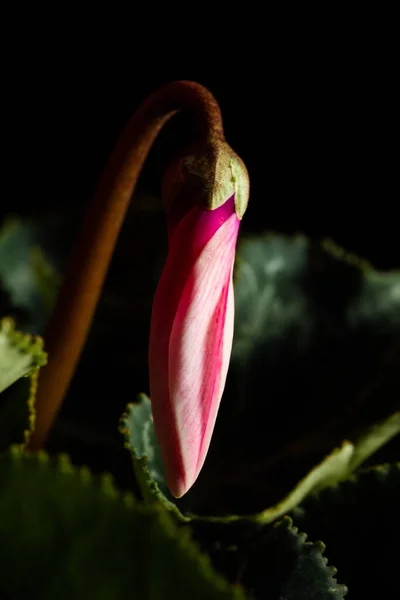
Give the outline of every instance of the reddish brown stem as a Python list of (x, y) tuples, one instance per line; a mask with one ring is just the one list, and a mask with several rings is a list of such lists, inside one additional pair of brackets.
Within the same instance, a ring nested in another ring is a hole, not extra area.
[(156, 137), (163, 126), (178, 110), (185, 109), (192, 113), (201, 136), (206, 139), (223, 140), (222, 120), (217, 102), (208, 90), (195, 82), (179, 81), (167, 85), (148, 98), (134, 114), (117, 143), (87, 212), (79, 238), (76, 243), (58, 299), (45, 336), (45, 346), (49, 356), (48, 365), (41, 371), (36, 402), (36, 427), (28, 447), (35, 450), (42, 447), (67, 391), (87, 337), (120, 229), (145, 160)]

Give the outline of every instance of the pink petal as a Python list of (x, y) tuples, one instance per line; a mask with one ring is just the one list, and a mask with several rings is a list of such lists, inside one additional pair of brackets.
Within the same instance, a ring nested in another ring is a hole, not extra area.
[(233, 298), (232, 271), (239, 221), (234, 211), (233, 197), (217, 210), (209, 211), (194, 207), (174, 230), (168, 257), (155, 297), (153, 307), (149, 352), (150, 382), (153, 416), (165, 467), (168, 486), (173, 494), (179, 497), (194, 483), (206, 456), (226, 378), (233, 336)]
[[(236, 215), (232, 215), (220, 228), (207, 245), (196, 263), (187, 281), (178, 309), (171, 333), (169, 348), (169, 367), (170, 397), (174, 407), (176, 427), (179, 432), (178, 441), (182, 457), (183, 469), (178, 478), (171, 482), (172, 492), (178, 497), (184, 494), (197, 478), (205, 459), (208, 449), (218, 410), (224, 384), (229, 360), (233, 329), (233, 305), (230, 301), (228, 322), (229, 328), (225, 333), (226, 319), (229, 291), (232, 286), (232, 266), (237, 236)], [(224, 343), (230, 340), (230, 345), (224, 350)]]

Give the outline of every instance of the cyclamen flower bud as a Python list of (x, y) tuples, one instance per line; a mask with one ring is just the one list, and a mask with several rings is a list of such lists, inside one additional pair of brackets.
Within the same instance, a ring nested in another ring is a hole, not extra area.
[(163, 459), (168, 487), (175, 498), (184, 495), (197, 479), (207, 454), (225, 384), (231, 354), (234, 319), (234, 296), (232, 276), (240, 220), (247, 205), (249, 187), (247, 173), (242, 161), (224, 144), (215, 151), (199, 157), (189, 157), (180, 162), (181, 170), (170, 176), (168, 205), (169, 251), (154, 299), (151, 323), (149, 354), (150, 390), (155, 428)]
[(36, 400), (36, 428), (30, 439), (29, 448), (36, 451), (43, 446), (71, 382), (90, 328), (123, 220), (148, 153), (162, 127), (177, 112), (184, 110), (191, 116), (196, 127), (197, 150), (188, 154), (170, 174), (166, 203), (170, 248), (164, 271), (154, 300), (149, 351), (153, 416), (171, 492), (177, 496), (183, 495), (195, 481), (206, 456), (226, 378), (233, 336), (233, 305), (232, 271), (239, 224), (247, 205), (249, 188), (246, 167), (225, 143), (221, 113), (217, 102), (208, 90), (195, 82), (177, 81), (165, 85), (146, 99), (129, 120), (116, 145), (90, 204), (68, 265), (61, 290), (45, 335), (49, 361), (41, 377)]

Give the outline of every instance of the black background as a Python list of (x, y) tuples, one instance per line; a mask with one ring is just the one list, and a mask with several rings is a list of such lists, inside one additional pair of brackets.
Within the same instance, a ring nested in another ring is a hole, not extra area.
[[(243, 227), (252, 230), (304, 231), (314, 237), (327, 236), (381, 268), (399, 267), (400, 259), (398, 244), (398, 167), (395, 151), (398, 137), (396, 81), (390, 60), (390, 48), (378, 44), (372, 34), (358, 39), (351, 27), (347, 35), (316, 28), (313, 35), (291, 23), (291, 29), (269, 23), (264, 34), (248, 29), (238, 32), (204, 30), (202, 36), (192, 38), (189, 25), (176, 32), (165, 23), (163, 38), (159, 38), (153, 23), (144, 17), (133, 21), (130, 36), (112, 26), (97, 30), (95, 24), (79, 33), (61, 21), (54, 27), (32, 31), (28, 42), (14, 41), (3, 61), (3, 102), (3, 139), (5, 151), (0, 217), (9, 212), (42, 214), (59, 207), (73, 206), (82, 210), (90, 197), (116, 139), (128, 118), (145, 97), (165, 82), (177, 79), (193, 79), (210, 88), (222, 107), (227, 140), (246, 163), (251, 177), (251, 199)], [(148, 161), (139, 186), (158, 195), (163, 167), (190, 134), (190, 122), (179, 116), (163, 132)], [(125, 20), (121, 13), (119, 25)]]

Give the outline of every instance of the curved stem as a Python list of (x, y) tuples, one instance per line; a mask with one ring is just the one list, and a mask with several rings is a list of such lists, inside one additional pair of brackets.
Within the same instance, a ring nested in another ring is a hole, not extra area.
[(163, 126), (179, 109), (186, 109), (192, 113), (200, 133), (206, 140), (223, 141), (222, 119), (217, 102), (208, 90), (195, 82), (179, 81), (165, 86), (148, 98), (134, 114), (117, 143), (90, 205), (78, 240), (75, 245), (61, 290), (45, 336), (46, 348), (49, 358), (47, 366), (41, 371), (36, 402), (36, 427), (29, 444), (30, 449), (39, 449), (43, 445), (69, 386), (86, 339), (122, 224), (145, 160), (156, 137)]

